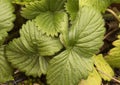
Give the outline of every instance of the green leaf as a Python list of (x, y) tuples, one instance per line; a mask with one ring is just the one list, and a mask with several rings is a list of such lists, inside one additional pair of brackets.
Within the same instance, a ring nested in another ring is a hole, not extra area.
[(87, 6), (92, 7), (101, 12), (105, 12), (105, 11), (107, 8), (108, 6), (109, 8), (110, 4), (115, 3), (120, 3), (120, 0), (79, 0), (79, 4), (80, 8), (83, 6)]
[(80, 7), (85, 6), (89, 6), (95, 8), (95, 9), (100, 11), (101, 12), (105, 12), (106, 8), (111, 4), (111, 1), (109, 0), (79, 0), (79, 5)]
[(77, 13), (79, 10), (79, 0), (67, 0), (67, 2), (65, 6), (67, 11), (70, 15), (70, 20), (73, 21), (74, 21), (74, 20), (76, 17)]
[(39, 0), (12, 0), (12, 3), (19, 4), (19, 5), (23, 5), (30, 4), (32, 2), (37, 1), (41, 1)]
[(108, 63), (113, 67), (120, 68), (120, 34), (118, 37), (118, 40), (114, 41), (113, 44), (115, 47), (110, 50), (108, 54), (105, 58)]
[(48, 9), (47, 2), (44, 0), (40, 0), (42, 1), (36, 1), (32, 3), (26, 4), (24, 8), (22, 8), (21, 14), (24, 18), (29, 19), (33, 19), (37, 16), (42, 12), (44, 12), (48, 11), (49, 7)]
[(84, 56), (84, 57), (88, 57), (93, 56), (93, 54), (98, 52), (100, 47), (103, 45), (103, 39), (105, 30), (104, 26), (104, 22), (100, 13), (93, 9), (89, 7), (84, 7), (78, 12), (77, 17), (79, 18), (76, 18), (76, 19), (73, 23), (72, 27), (70, 29), (69, 36), (68, 40), (69, 44), (67, 47), (67, 48), (71, 48), (75, 50), (78, 54)]
[(10, 2), (9, 2), (5, 0), (6, 1), (1, 0), (0, 3), (0, 9), (1, 7), (0, 12), (0, 45), (3, 44), (4, 41), (7, 35), (7, 32), (11, 30), (13, 27), (13, 22), (15, 18), (15, 17), (14, 13), (13, 15), (14, 9)]
[(41, 76), (41, 74), (46, 74), (48, 64), (49, 64), (50, 57), (46, 57), (48, 56), (52, 56), (53, 55), (62, 49), (62, 46), (59, 40), (55, 38), (52, 38), (42, 34), (40, 30), (38, 30), (38, 29), (35, 25), (34, 21), (29, 21), (24, 25), (23, 25), (21, 30), (20, 33), (21, 37), (17, 39), (15, 39), (11, 42), (9, 44), (7, 47), (7, 57), (9, 61), (10, 62), (11, 62), (13, 66), (17, 68), (21, 71), (24, 71), (27, 75), (31, 75), (35, 77), (37, 76)]
[(1, 46), (0, 49), (0, 83), (4, 83), (8, 81), (13, 80), (12, 73), (13, 75), (13, 68), (9, 65), (11, 64), (7, 62), (9, 61), (7, 61), (5, 55), (4, 46)]
[(60, 54), (59, 55), (54, 57), (51, 61), (47, 74), (47, 78), (48, 84), (53, 85), (76, 85), (78, 84), (80, 79), (84, 78), (88, 78), (87, 77), (90, 71), (92, 71), (93, 63), (91, 58), (87, 58), (82, 56), (79, 56), (75, 51), (71, 50), (66, 50)]
[(41, 12), (47, 12), (48, 11), (53, 12), (63, 10), (64, 4), (64, 2), (67, 0), (42, 0), (38, 1), (35, 1), (32, 3), (25, 5), (24, 9), (23, 7), (21, 13), (23, 14), (21, 15), (27, 19), (32, 19), (39, 15)]
[(0, 0), (0, 4), (1, 2), (4, 3), (9, 3), (13, 0)]
[(47, 34), (48, 35), (55, 36), (53, 35), (58, 36), (58, 33), (63, 32), (68, 28), (68, 18), (66, 13), (62, 11), (58, 11), (56, 12), (45, 12), (38, 15), (35, 20), (36, 22), (36, 24), (38, 27), (42, 32)]
[(120, 0), (111, 0), (112, 3), (120, 3)]
[[(76, 20), (73, 23), (72, 27), (70, 28), (69, 37), (62, 40), (68, 41), (68, 43), (66, 47), (67, 50), (63, 52), (57, 56), (54, 57), (51, 61), (47, 74), (47, 79), (49, 84), (52, 85), (77, 85), (80, 79), (85, 78), (87, 78), (90, 71), (92, 71), (93, 64), (92, 61), (91, 57), (92, 57), (94, 53), (98, 52), (98, 51), (100, 47), (103, 43), (103, 38), (105, 30), (104, 26), (104, 22), (100, 13), (91, 8), (85, 7), (83, 7), (78, 13)], [(62, 42), (65, 43), (67, 42)]]
[(26, 4), (26, 7), (22, 9), (21, 14), (22, 12), (22, 16), (28, 19), (35, 19), (36, 23), (36, 24), (38, 27), (42, 32), (48, 34), (46, 35), (56, 36), (59, 34), (57, 33), (63, 32), (66, 28), (67, 30), (68, 24), (68, 19), (67, 15), (63, 10), (65, 0), (41, 0), (41, 1), (28, 4), (27, 6)]
[(102, 80), (99, 74), (96, 70), (95, 67), (93, 71), (91, 74), (90, 74), (86, 80), (81, 80), (79, 84), (77, 85), (101, 85), (102, 81)]
[[(94, 56), (95, 65), (98, 70), (99, 71), (100, 75), (104, 80), (110, 81), (111, 79), (114, 76), (114, 72), (110, 66), (109, 65), (105, 60), (103, 57), (101, 53), (100, 55)], [(106, 75), (109, 75), (110, 77), (107, 76)], [(107, 74), (105, 75), (105, 74)]]
[(66, 0), (47, 0), (48, 2), (50, 12), (51, 11), (57, 11), (64, 10), (64, 7)]

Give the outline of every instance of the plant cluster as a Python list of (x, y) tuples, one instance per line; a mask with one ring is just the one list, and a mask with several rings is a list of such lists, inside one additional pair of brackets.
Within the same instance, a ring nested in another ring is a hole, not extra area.
[[(43, 75), (45, 75), (46, 81), (48, 85), (101, 85), (102, 80), (110, 81), (114, 75), (114, 72), (110, 66), (120, 68), (120, 50), (119, 52), (120, 46), (120, 37), (118, 36), (119, 39), (113, 43), (115, 47), (112, 49), (110, 51), (104, 58), (102, 54), (99, 54), (99, 49), (103, 46), (103, 42), (105, 31), (105, 22), (103, 16), (107, 8), (113, 3), (120, 3), (120, 0), (0, 0), (0, 83), (5, 83), (8, 81), (14, 80), (14, 76), (16, 69), (20, 72), (24, 72), (26, 76), (39, 77), (39, 78)], [(99, 72), (107, 73), (107, 76)], [(14, 10), (18, 8), (16, 7), (20, 7), (20, 10)], [(120, 17), (116, 15), (117, 19)], [(20, 27), (22, 28), (17, 28)]]

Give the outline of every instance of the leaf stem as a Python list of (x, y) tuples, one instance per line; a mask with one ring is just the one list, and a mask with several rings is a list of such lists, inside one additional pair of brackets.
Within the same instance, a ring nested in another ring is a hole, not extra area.
[(108, 77), (115, 81), (116, 82), (120, 84), (120, 81), (117, 79), (113, 77), (112, 77), (109, 75), (100, 70), (101, 69), (96, 68), (96, 69), (99, 73), (103, 74)]
[(105, 10), (107, 11), (113, 15), (118, 21), (120, 24), (120, 20), (116, 13), (112, 10), (110, 9)]
[(113, 30), (106, 34), (104, 38), (105, 39), (116, 31), (119, 29), (113, 29)]

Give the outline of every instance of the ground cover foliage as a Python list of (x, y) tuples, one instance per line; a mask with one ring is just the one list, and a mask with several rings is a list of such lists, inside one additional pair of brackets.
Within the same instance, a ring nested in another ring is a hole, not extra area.
[(119, 79), (120, 59), (120, 29), (119, 31), (120, 23), (120, 0), (0, 0), (0, 60), (0, 84), (6, 84), (17, 85), (21, 84), (26, 85), (32, 85), (36, 84), (41, 85), (102, 85), (100, 84), (107, 85), (105, 84), (114, 85), (119, 85), (120, 83)]

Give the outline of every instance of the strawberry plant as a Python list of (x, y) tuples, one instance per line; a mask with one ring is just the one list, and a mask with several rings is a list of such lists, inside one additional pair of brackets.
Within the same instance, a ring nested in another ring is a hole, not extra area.
[[(10, 81), (15, 81), (16, 80), (15, 76), (19, 73), (24, 73), (26, 77), (29, 77), (33, 79), (38, 79), (40, 85), (102, 85), (102, 79), (105, 81), (111, 81), (114, 76), (114, 71), (110, 66), (120, 68), (119, 60), (120, 62), (119, 47), (119, 40), (115, 41), (114, 40), (116, 48), (112, 48), (110, 52), (105, 56), (100, 52), (100, 48), (104, 45), (104, 36), (106, 31), (104, 18), (103, 18), (106, 14), (105, 12), (109, 6), (113, 3), (120, 3), (120, 0), (0, 0), (0, 8), (1, 6), (0, 13), (0, 83), (6, 83)], [(120, 20), (118, 15), (111, 10), (107, 10), (112, 13), (118, 21)], [(32, 83), (28, 78), (28, 83), (30, 84)], [(44, 75), (44, 83), (42, 79)]]

